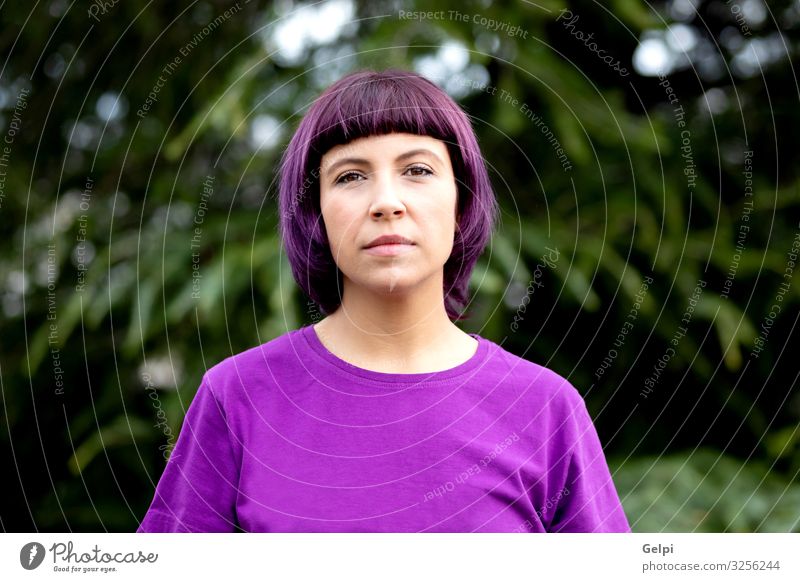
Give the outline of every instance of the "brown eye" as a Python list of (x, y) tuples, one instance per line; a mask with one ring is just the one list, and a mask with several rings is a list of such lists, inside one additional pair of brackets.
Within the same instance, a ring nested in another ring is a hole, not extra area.
[(418, 165), (409, 167), (406, 171), (411, 173), (412, 176), (419, 177), (428, 175), (432, 175), (434, 173), (430, 169), (424, 166)]
[(344, 183), (348, 183), (354, 181), (349, 179), (351, 177), (360, 177), (359, 173), (352, 171), (343, 174), (336, 180), (336, 184)]

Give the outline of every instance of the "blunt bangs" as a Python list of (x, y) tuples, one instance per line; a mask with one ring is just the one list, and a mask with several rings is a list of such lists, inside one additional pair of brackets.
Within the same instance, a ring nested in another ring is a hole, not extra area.
[(412, 72), (392, 69), (383, 71), (359, 71), (344, 77), (326, 89), (312, 104), (283, 153), (279, 171), (279, 228), (294, 278), (303, 291), (319, 308), (323, 314), (330, 314), (340, 306), (343, 289), (342, 276), (331, 255), (320, 207), (319, 182), (321, 157), (330, 149), (359, 138), (394, 133), (407, 133), (435, 138), (445, 143), (450, 156), (457, 187), (458, 227), (451, 256), (444, 266), (444, 298), (446, 311), (451, 320), (465, 319), (464, 310), (469, 301), (468, 286), (471, 273), (478, 258), (490, 240), (498, 219), (499, 210), (475, 136), (466, 114), (448, 95), (432, 82)]

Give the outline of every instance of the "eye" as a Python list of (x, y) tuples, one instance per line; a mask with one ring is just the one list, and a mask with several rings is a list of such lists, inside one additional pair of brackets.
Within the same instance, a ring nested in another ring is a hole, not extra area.
[(356, 178), (360, 177), (360, 173), (353, 171), (349, 171), (344, 173), (336, 179), (336, 184), (342, 184), (351, 182), (356, 180), (350, 180), (349, 177), (356, 177)]
[(406, 171), (411, 173), (412, 176), (418, 177), (425, 176), (434, 174), (431, 170), (425, 166), (421, 165), (415, 165), (409, 167)]

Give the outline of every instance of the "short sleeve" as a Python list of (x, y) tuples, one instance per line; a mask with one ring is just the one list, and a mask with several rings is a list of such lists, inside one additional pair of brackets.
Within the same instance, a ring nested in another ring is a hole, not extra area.
[(575, 391), (576, 402), (572, 410), (571, 417), (565, 423), (573, 445), (566, 458), (565, 480), (558, 496), (558, 503), (548, 528), (551, 532), (622, 532), (631, 532), (630, 527), (613, 482), (598, 435), (580, 394)]
[(205, 376), (196, 394), (188, 409), (178, 438), (157, 486), (153, 500), (137, 532), (231, 532), (237, 530), (235, 510), (239, 469), (236, 462), (225, 412), (214, 394)]

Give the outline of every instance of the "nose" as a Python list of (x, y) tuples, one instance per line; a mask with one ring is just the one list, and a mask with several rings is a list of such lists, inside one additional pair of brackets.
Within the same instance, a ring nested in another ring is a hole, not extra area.
[(376, 219), (383, 218), (402, 217), (405, 213), (405, 206), (398, 195), (397, 186), (391, 183), (391, 178), (382, 178), (375, 177), (375, 191), (373, 200), (370, 206), (370, 216)]

